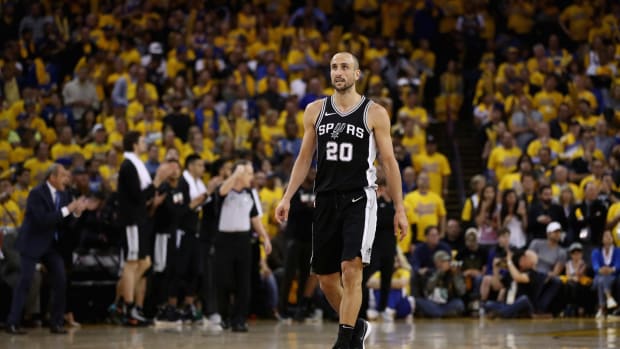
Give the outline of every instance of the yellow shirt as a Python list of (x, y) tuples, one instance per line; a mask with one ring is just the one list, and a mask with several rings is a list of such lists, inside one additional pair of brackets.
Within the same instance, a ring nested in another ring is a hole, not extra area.
[(553, 183), (551, 186), (553, 198), (559, 201), (561, 193), (564, 188), (567, 187), (572, 190), (573, 196), (576, 202), (581, 202), (583, 199), (583, 193), (581, 189), (576, 184), (572, 183), (566, 183), (565, 185), (561, 186), (557, 183)]
[(502, 192), (509, 189), (514, 188), (520, 184), (522, 175), (520, 172), (515, 172), (513, 173), (509, 173), (503, 176), (502, 180), (499, 182), (498, 189), (501, 193)]
[(27, 159), (24, 164), (24, 168), (30, 170), (31, 175), (31, 179), (30, 184), (35, 185), (43, 180), (46, 172), (53, 163), (52, 161), (48, 160), (42, 162), (35, 158)]
[(9, 160), (11, 164), (23, 163), (25, 161), (29, 158), (33, 156), (34, 153), (32, 148), (26, 148), (19, 146), (18, 145), (9, 155)]
[(437, 152), (429, 156), (426, 152), (414, 157), (413, 162), (414, 168), (417, 174), (424, 170), (429, 176), (429, 180), (430, 190), (442, 197), (442, 193), (444, 176), (449, 176), (451, 173), (451, 169), (448, 160), (444, 155)]
[[(614, 218), (620, 214), (620, 202), (616, 202), (610, 206), (608, 210), (606, 222), (609, 224)], [(617, 223), (612, 229), (612, 235), (616, 246), (620, 247), (620, 223)]]
[[(257, 88), (257, 94), (261, 94), (267, 91), (268, 87), (268, 78), (266, 77), (259, 80)], [(283, 93), (287, 93), (289, 92), (288, 87), (288, 85), (286, 81), (280, 78), (278, 78), (278, 93), (282, 94)]]
[(544, 122), (549, 122), (557, 116), (557, 111), (564, 98), (562, 94), (556, 91), (549, 92), (542, 90), (534, 95), (533, 106), (542, 114)]
[(576, 4), (568, 6), (561, 14), (559, 20), (563, 22), (568, 21), (568, 28), (571, 35), (574, 40), (580, 41), (584, 41), (587, 39), (591, 23), (590, 19), (592, 14), (590, 7), (584, 7)]
[(100, 158), (101, 159), (105, 159), (107, 153), (111, 148), (112, 147), (108, 144), (97, 144), (93, 142), (91, 142), (84, 147), (83, 152), (85, 159), (91, 159), (94, 157)]
[[(527, 153), (530, 157), (535, 158), (533, 157), (538, 157), (538, 153), (540, 149), (544, 146), (540, 139), (535, 139), (528, 145), (527, 149)], [(563, 153), (564, 150), (561, 143), (559, 141), (552, 138), (549, 138), (546, 144), (546, 146), (550, 148), (553, 154), (556, 156)]]
[(522, 154), (521, 150), (517, 147), (513, 147), (509, 150), (503, 147), (504, 146), (500, 146), (493, 149), (490, 154), (488, 161), (487, 168), (490, 170), (494, 171), (497, 181), (501, 182), (502, 178), (507, 174), (513, 172), (517, 169), (517, 162), (519, 158)]
[(124, 51), (120, 52), (119, 56), (124, 63), (127, 68), (131, 63), (137, 64), (139, 65), (141, 61), (141, 56), (138, 50), (134, 48), (127, 51)]
[(575, 118), (575, 120), (583, 127), (588, 127), (595, 128), (598, 121), (602, 119), (601, 115), (591, 115), (587, 117), (585, 117), (581, 115), (580, 115)]
[(416, 131), (413, 136), (409, 136), (405, 135), (402, 139), (402, 145), (410, 152), (412, 159), (412, 163), (414, 157), (425, 152), (426, 151), (425, 144), (425, 139), (424, 135)]
[(226, 117), (221, 116), (219, 124), (220, 126), (220, 130), (219, 135), (229, 137), (234, 139), (234, 143), (236, 148), (243, 149), (250, 149), (251, 145), (249, 141), (250, 130), (254, 127), (254, 123), (252, 121), (242, 118), (237, 119), (231, 124)]
[(52, 146), (51, 153), (51, 158), (55, 160), (62, 158), (67, 158), (72, 157), (75, 153), (79, 153), (83, 149), (79, 145), (75, 144), (71, 144), (67, 145), (61, 143), (57, 143)]
[(534, 23), (533, 19), (533, 15), (535, 10), (533, 4), (527, 1), (518, 2), (518, 6), (513, 5), (508, 16), (507, 27), (512, 30), (518, 34), (525, 34), (530, 33)]
[(9, 200), (2, 204), (0, 204), (0, 226), (3, 227), (16, 228), (20, 226), (23, 220), (23, 215), (22, 211), (17, 204), (13, 200), (9, 199)]
[(421, 124), (426, 125), (428, 124), (428, 115), (427, 110), (423, 108), (418, 106), (411, 108), (407, 106), (404, 106), (399, 109), (397, 114), (400, 116), (401, 114), (405, 114), (405, 115)]
[(5, 140), (0, 140), (0, 167), (2, 171), (6, 170), (9, 168), (10, 164), (10, 157), (12, 150), (12, 148), (10, 144)]
[(23, 212), (26, 208), (26, 206), (27, 198), (30, 192), (31, 188), (27, 188), (21, 189), (17, 186), (15, 186), (11, 196), (11, 198), (20, 208)]
[(593, 182), (598, 187), (600, 187), (601, 183), (601, 180), (596, 178), (594, 175), (589, 175), (581, 180), (579, 187), (582, 193), (584, 193), (585, 189), (585, 187), (588, 183)]
[(260, 126), (260, 131), (261, 139), (265, 142), (265, 146), (266, 152), (268, 156), (273, 156), (273, 148), (271, 144), (272, 140), (276, 140), (278, 138), (284, 138), (285, 134), (284, 130), (281, 126), (275, 125), (276, 126), (271, 126), (264, 124)]
[[(198, 154), (201, 158), (203, 160), (207, 163), (211, 163), (217, 160), (218, 156), (213, 153), (210, 149), (210, 147), (209, 147), (204, 146), (202, 152), (198, 153)], [(190, 145), (186, 144), (183, 148), (181, 152), (181, 158), (182, 162), (190, 155), (195, 154), (196, 152)]]
[(269, 235), (273, 238), (277, 234), (279, 226), (273, 217), (275, 216), (275, 209), (278, 203), (283, 196), (283, 192), (282, 188), (276, 187), (272, 190), (264, 186), (259, 192), (259, 196), (262, 206), (263, 210), (262, 221)]
[(118, 173), (119, 169), (117, 168), (113, 168), (108, 165), (101, 165), (98, 170), (103, 180), (107, 182), (111, 190), (114, 192), (117, 190), (118, 182)]
[(151, 134), (157, 133), (161, 133), (163, 128), (163, 123), (160, 121), (156, 120), (152, 122), (146, 122), (145, 120), (141, 120), (135, 127), (134, 130), (140, 132), (142, 135), (147, 136)]
[(424, 231), (428, 226), (437, 225), (440, 223), (442, 217), (446, 216), (446, 211), (443, 199), (438, 195), (430, 191), (423, 195), (417, 190), (405, 195), (404, 204), (410, 207), (412, 215), (410, 223), (415, 223), (417, 227), (416, 237), (418, 241), (425, 241)]

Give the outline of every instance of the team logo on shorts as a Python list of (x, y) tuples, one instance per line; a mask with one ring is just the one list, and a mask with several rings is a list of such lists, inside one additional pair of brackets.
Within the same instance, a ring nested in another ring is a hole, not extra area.
[(337, 123), (333, 131), (332, 132), (331, 137), (332, 139), (336, 139), (338, 138), (340, 133), (341, 133), (345, 130), (346, 126), (346, 124), (344, 123)]

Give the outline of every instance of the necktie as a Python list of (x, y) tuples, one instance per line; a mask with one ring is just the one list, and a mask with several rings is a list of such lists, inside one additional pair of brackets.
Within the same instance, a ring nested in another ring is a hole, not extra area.
[[(58, 192), (54, 193), (54, 202), (56, 211), (59, 211), (60, 209), (60, 196)], [(54, 239), (57, 241), (59, 237), (58, 232), (59, 231), (55, 231), (54, 234)]]

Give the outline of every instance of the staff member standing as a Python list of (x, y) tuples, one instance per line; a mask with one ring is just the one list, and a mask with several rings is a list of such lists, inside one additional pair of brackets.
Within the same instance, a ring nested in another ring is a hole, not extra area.
[(32, 189), (27, 200), (25, 217), (16, 242), (16, 249), (20, 252), (21, 270), (19, 281), (13, 291), (12, 306), (7, 320), (6, 333), (17, 335), (26, 334), (19, 327), (25, 302), (30, 288), (37, 263), (42, 262), (48, 271), (50, 276), (53, 297), (50, 324), (50, 331), (55, 334), (64, 334), (68, 332), (63, 328), (63, 319), (65, 308), (66, 277), (63, 260), (57, 249), (57, 241), (67, 229), (74, 216), (79, 216), (88, 205), (87, 201), (84, 197), (72, 201), (69, 193), (64, 191), (69, 179), (69, 172), (58, 164), (53, 164), (46, 173), (44, 182)]
[[(246, 319), (248, 312), (250, 293), (251, 265), (251, 248), (250, 233), (253, 228), (263, 240), (266, 255), (271, 252), (271, 245), (269, 237), (261, 221), (261, 204), (256, 192), (252, 191), (253, 169), (249, 161), (240, 161), (234, 167), (233, 174), (225, 180), (218, 190), (220, 209), (218, 232), (215, 243), (217, 289), (219, 310), (222, 317), (222, 327), (226, 329), (230, 326), (234, 332), (248, 332)], [(231, 315), (229, 311), (231, 293), (235, 297)]]

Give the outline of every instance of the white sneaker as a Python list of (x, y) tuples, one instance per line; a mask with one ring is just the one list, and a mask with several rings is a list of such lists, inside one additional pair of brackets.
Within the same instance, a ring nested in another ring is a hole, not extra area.
[(211, 315), (203, 318), (202, 327), (210, 331), (216, 332), (220, 332), (224, 330), (223, 329), (221, 325), (221, 316), (217, 313), (215, 313)]
[(379, 317), (379, 313), (377, 310), (373, 309), (368, 309), (366, 313), (366, 315), (369, 321), (374, 321)]
[(381, 313), (382, 319), (385, 322), (393, 322), (394, 320), (395, 315), (396, 311), (395, 310), (388, 307)]
[(413, 315), (415, 312), (416, 305), (415, 298), (412, 296), (408, 296), (407, 299), (410, 305), (411, 309), (411, 314)]
[(618, 305), (614, 298), (610, 296), (610, 297), (607, 298), (606, 302), (606, 306), (608, 309), (612, 309), (617, 307)]
[(595, 319), (599, 320), (604, 319), (605, 316), (602, 309), (599, 309), (596, 314), (595, 317)]

